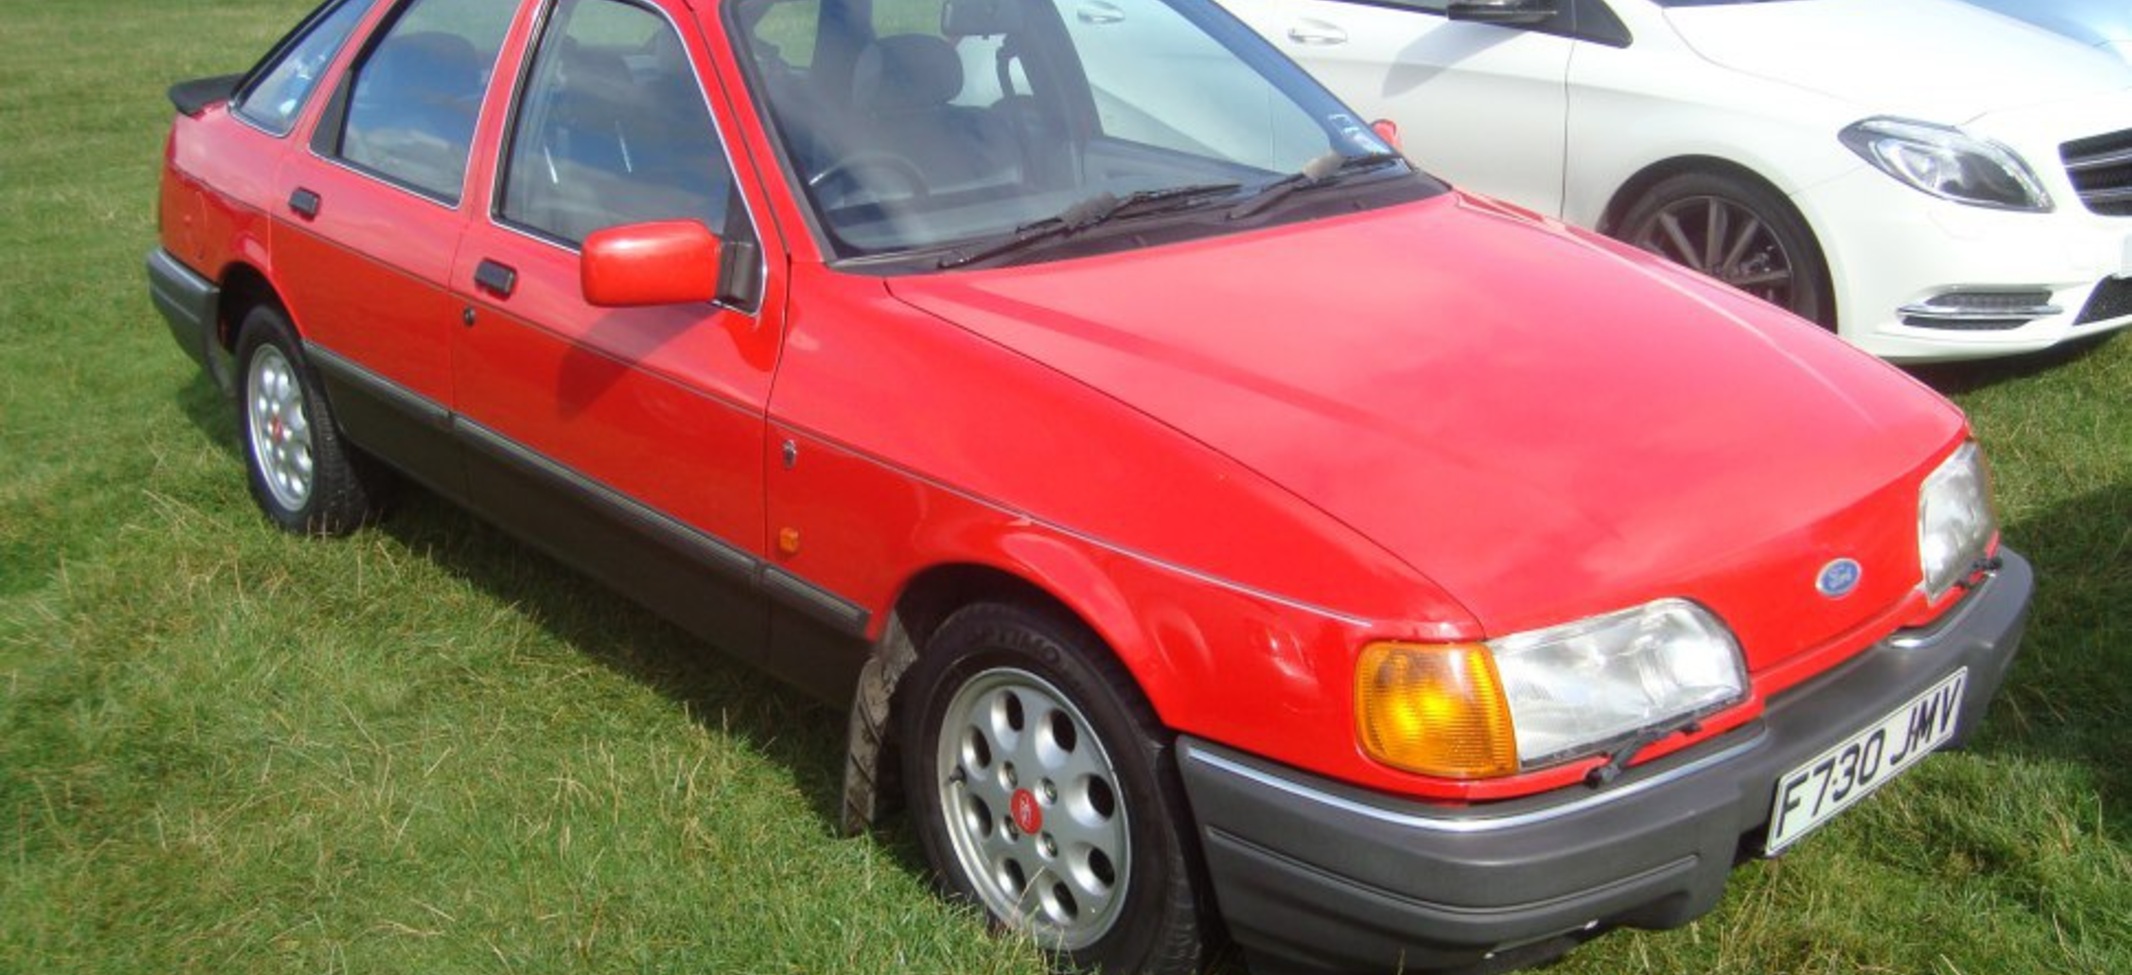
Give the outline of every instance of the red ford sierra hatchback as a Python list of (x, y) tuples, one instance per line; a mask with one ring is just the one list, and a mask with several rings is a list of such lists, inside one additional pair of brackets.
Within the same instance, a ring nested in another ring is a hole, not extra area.
[(400, 481), (446, 496), (754, 663), (851, 710), (847, 826), (905, 805), (944, 890), (1053, 949), (1062, 969), (1186, 973), (1224, 936), (1261, 972), (1518, 966), (1618, 926), (1676, 927), (1711, 909), (1740, 860), (1775, 854), (1980, 722), (2018, 647), (2033, 577), (2000, 543), (1983, 464), (1961, 413), (1934, 393), (1800, 320), (1666, 263), (1417, 173), (1376, 131), (1208, 0), (328, 0), (247, 74), (178, 84), (148, 278), (179, 342), (234, 399), (252, 493), (271, 520), (296, 533), (344, 533), (375, 517)]

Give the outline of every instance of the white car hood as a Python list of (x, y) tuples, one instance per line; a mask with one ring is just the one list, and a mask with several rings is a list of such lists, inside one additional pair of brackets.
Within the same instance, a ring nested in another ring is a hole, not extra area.
[(2132, 67), (2094, 49), (2027, 24), (1951, 0), (1784, 0), (1667, 8), (1666, 19), (1693, 51), (1721, 66), (1825, 94), (1857, 105), (1861, 115), (1893, 115), (1958, 125), (1989, 113), (2085, 97), (2132, 87)]

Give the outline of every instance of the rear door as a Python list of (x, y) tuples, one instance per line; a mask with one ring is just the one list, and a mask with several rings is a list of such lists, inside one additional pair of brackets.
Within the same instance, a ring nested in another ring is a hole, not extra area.
[(278, 281), (349, 437), (441, 491), (457, 496), (462, 485), (448, 421), (453, 396), (449, 345), (460, 314), (446, 287), (467, 214), (467, 165), (479, 116), (516, 4), (484, 0), (404, 0), (393, 7), (337, 86), (303, 151), (289, 153), (279, 173), (272, 242)]
[(492, 196), (468, 230), (452, 274), (452, 367), (472, 503), (487, 516), (743, 656), (761, 655), (769, 617), (756, 582), (765, 552), (764, 494), (765, 410), (779, 339), (778, 322), (761, 307), (708, 303), (632, 308), (597, 308), (582, 300), (579, 253), (583, 240), (597, 229), (656, 220), (695, 219), (731, 242), (753, 242), (757, 226), (738, 193), (725, 145), (700, 76), (701, 35), (656, 5), (618, 0), (548, 0), (509, 111)]

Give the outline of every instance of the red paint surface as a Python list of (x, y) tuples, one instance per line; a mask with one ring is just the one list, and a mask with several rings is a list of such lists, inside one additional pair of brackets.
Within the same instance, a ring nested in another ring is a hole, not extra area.
[[(1756, 680), (1748, 703), (1644, 754), (1653, 758), (1751, 719), (1764, 699), (1932, 612), (1916, 593), (1916, 486), (1966, 435), (1961, 414), (1918, 384), (1796, 320), (1630, 251), (1484, 200), (1450, 196), (1371, 213), (1025, 268), (877, 278), (829, 268), (752, 107), (712, 4), (669, 3), (709, 89), (770, 268), (760, 312), (695, 305), (603, 310), (585, 302), (576, 252), (494, 224), (487, 197), (530, 11), (514, 25), (483, 113), (464, 200), (445, 207), (310, 154), (319, 98), (288, 140), (263, 135), (216, 109), (175, 124), (161, 206), (166, 246), (211, 276), (244, 264), (271, 280), (306, 337), (674, 519), (758, 555), (785, 529), (808, 539), (778, 565), (887, 619), (910, 581), (939, 566), (979, 565), (1018, 576), (1080, 613), (1132, 671), (1166, 725), (1322, 774), (1406, 795), (1482, 800), (1573, 783), (1589, 762), (1482, 784), (1434, 781), (1370, 763), (1353, 740), (1352, 661), (1369, 640), (1480, 640), (1676, 595), (1716, 610), (1740, 636)], [(1817, 569), (1839, 555), (1863, 563), (1863, 585), (1843, 601), (1814, 595)], [(518, 287), (506, 298), (473, 287), (482, 259), (514, 268)], [(285, 200), (299, 186), (321, 195), (317, 219), (295, 217)]]

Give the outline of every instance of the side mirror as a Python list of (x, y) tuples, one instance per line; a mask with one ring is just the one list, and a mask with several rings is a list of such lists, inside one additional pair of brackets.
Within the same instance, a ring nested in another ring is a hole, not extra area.
[(1557, 16), (1560, 8), (1559, 0), (1451, 0), (1446, 9), (1446, 15), (1449, 20), (1515, 26), (1539, 24)]
[(757, 288), (754, 245), (723, 241), (697, 220), (672, 220), (617, 226), (593, 232), (583, 243), (580, 261), (581, 292), (588, 303), (599, 307), (634, 307), (718, 301), (738, 305), (751, 305)]

